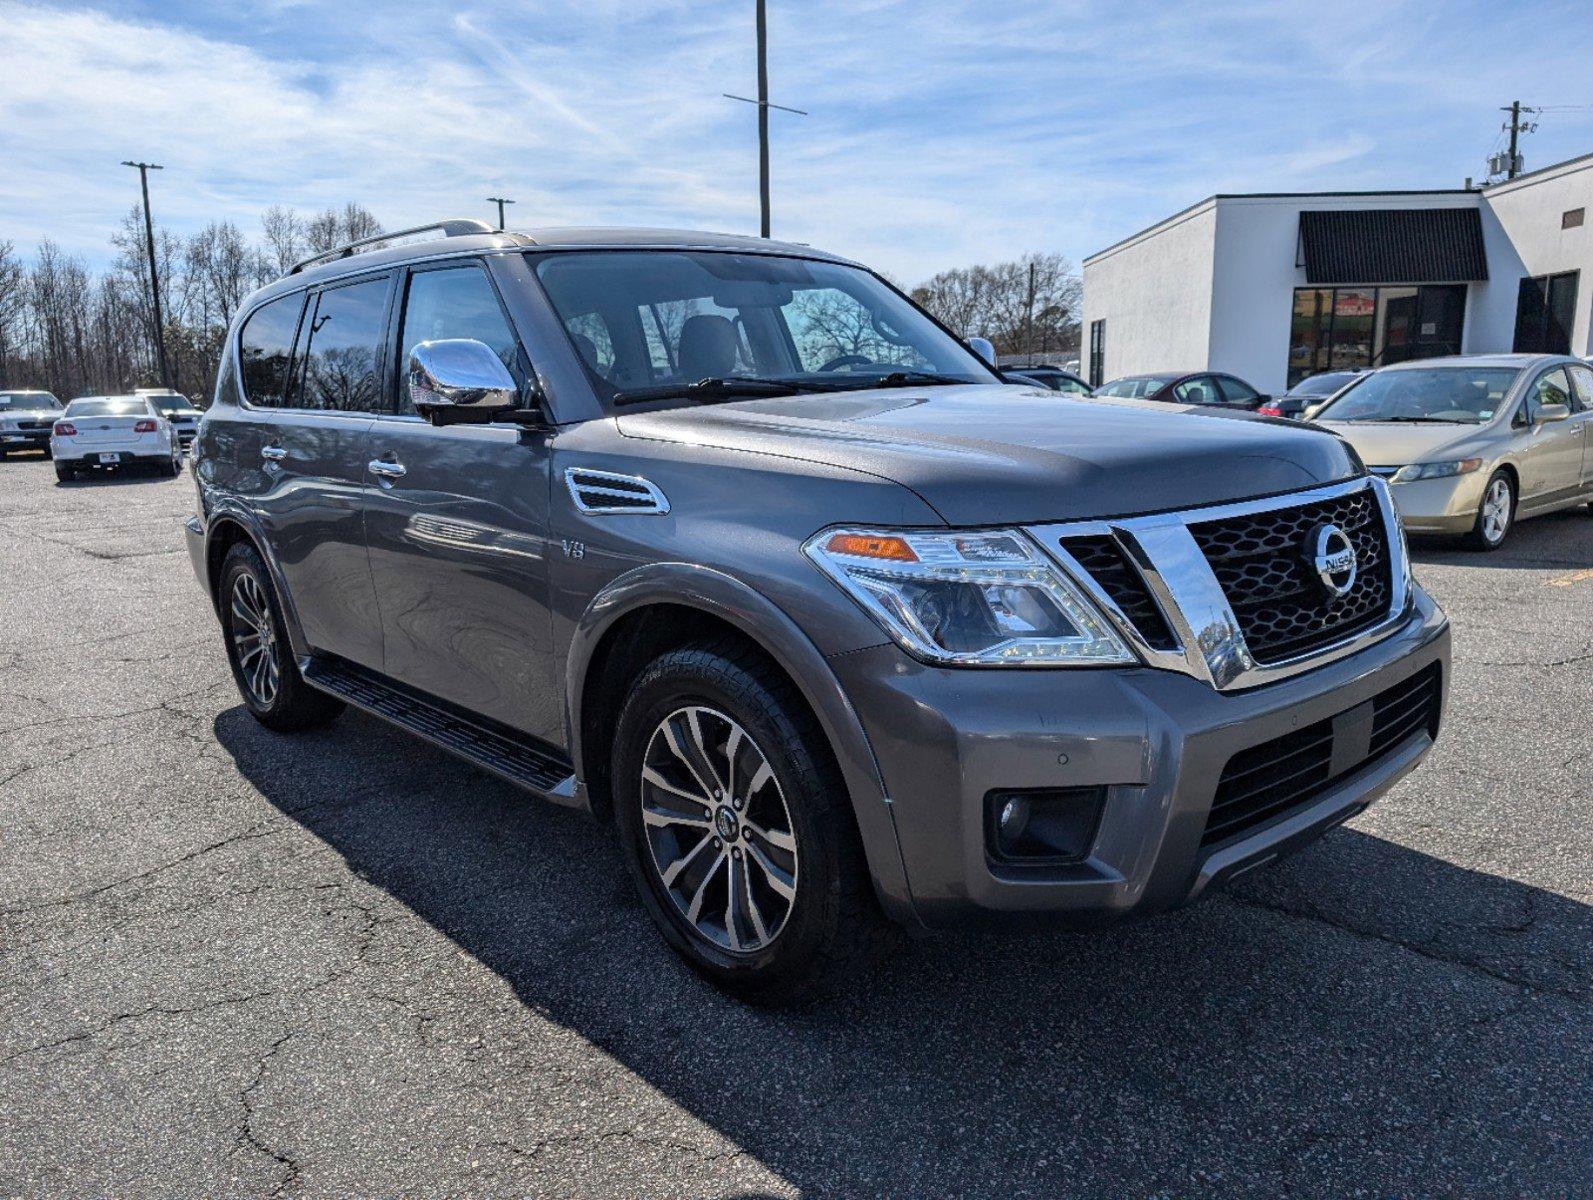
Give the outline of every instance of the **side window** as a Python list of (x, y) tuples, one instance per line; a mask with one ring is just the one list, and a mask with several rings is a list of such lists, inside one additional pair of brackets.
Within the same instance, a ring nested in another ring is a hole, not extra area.
[(1536, 421), (1538, 412), (1545, 404), (1571, 404), (1570, 382), (1564, 367), (1557, 367), (1541, 375), (1533, 385), (1528, 394), (1526, 406), (1529, 421)]
[(470, 266), (417, 272), (409, 277), (401, 330), (399, 362), (399, 411), (408, 415), (415, 411), (409, 392), (407, 366), (410, 354), (420, 342), (447, 339), (472, 339), (484, 343), (498, 355), (513, 376), (520, 378), (518, 343), (487, 276), (480, 267)]
[(1570, 366), (1568, 370), (1573, 382), (1580, 408), (1582, 411), (1593, 410), (1593, 369), (1585, 366)]
[(1208, 375), (1187, 380), (1174, 388), (1174, 396), (1180, 403), (1205, 405), (1217, 402), (1217, 394)]
[(302, 391), (295, 406), (315, 410), (354, 412), (382, 412), (384, 390), (379, 365), (384, 337), (389, 280), (386, 276), (321, 291), (309, 327)]
[(282, 403), (288, 380), (294, 340), (304, 302), (304, 293), (296, 293), (270, 302), (254, 312), (246, 321), (239, 337), (242, 375), (246, 398), (255, 406), (274, 406)]
[(1222, 375), (1216, 377), (1218, 387), (1224, 400), (1229, 403), (1238, 403), (1247, 404), (1252, 403), (1259, 398), (1259, 394), (1253, 388), (1232, 376)]

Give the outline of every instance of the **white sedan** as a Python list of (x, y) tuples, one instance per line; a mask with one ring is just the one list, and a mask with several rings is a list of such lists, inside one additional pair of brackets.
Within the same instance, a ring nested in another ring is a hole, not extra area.
[(174, 478), (182, 469), (182, 445), (173, 427), (148, 397), (133, 395), (84, 397), (71, 401), (52, 428), (50, 444), (58, 479), (66, 482), (83, 471), (141, 465), (153, 466), (162, 474)]

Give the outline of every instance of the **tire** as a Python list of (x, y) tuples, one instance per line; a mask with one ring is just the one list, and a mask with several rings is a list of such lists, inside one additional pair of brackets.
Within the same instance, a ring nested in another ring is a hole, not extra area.
[[(844, 782), (822, 731), (794, 687), (751, 650), (729, 639), (676, 649), (654, 660), (632, 684), (618, 720), (613, 753), (615, 820), (625, 857), (645, 907), (665, 938), (693, 969), (719, 986), (753, 1002), (795, 1004), (821, 996), (866, 966), (898, 934), (878, 909)], [(740, 805), (711, 802), (714, 786), (746, 782)], [(724, 753), (735, 738), (735, 767)], [(737, 886), (735, 910), (729, 909), (731, 882)], [(696, 757), (695, 747), (705, 747), (709, 762)], [(674, 749), (696, 758), (696, 770)], [(688, 898), (701, 905), (693, 921)], [(699, 783), (704, 765), (712, 778)], [(705, 795), (703, 804), (682, 797)]]
[(69, 482), (75, 480), (77, 476), (77, 469), (72, 463), (57, 460), (54, 464), (56, 476), (59, 482)]
[(228, 660), (243, 702), (258, 722), (270, 729), (289, 732), (321, 726), (333, 720), (344, 708), (344, 703), (305, 684), (292, 655), (280, 609), (268, 571), (254, 546), (240, 542), (230, 548), (222, 564), (219, 592), (221, 623)]
[(158, 471), (164, 478), (175, 478), (181, 473), (181, 449), (175, 442), (170, 459), (156, 466)]
[[(1470, 548), (1486, 552), (1497, 550), (1503, 544), (1514, 524), (1517, 502), (1516, 489), (1510, 475), (1502, 470), (1497, 470), (1489, 477), (1472, 529), (1465, 539)], [(1496, 507), (1498, 503), (1503, 505), (1502, 512)]]

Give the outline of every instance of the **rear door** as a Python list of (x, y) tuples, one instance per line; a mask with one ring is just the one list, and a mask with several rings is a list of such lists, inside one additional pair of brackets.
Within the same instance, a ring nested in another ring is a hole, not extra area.
[(370, 448), (373, 484), (366, 493), (366, 527), (371, 573), (382, 606), (385, 672), (394, 679), (550, 742), (563, 741), (562, 674), (554, 670), (548, 592), (550, 433), (503, 424), (434, 427), (414, 413), (403, 369), (415, 344), (427, 340), (470, 338), (490, 346), (524, 387), (530, 367), (500, 300), (486, 261), (452, 260), (438, 265), (417, 265), (407, 272), (390, 368), (398, 401), (398, 414), (375, 421)]
[[(239, 463), (240, 477), (250, 486), (249, 502), (264, 529), (310, 647), (377, 669), (381, 666), (381, 623), (364, 541), (362, 496), (367, 484), (366, 462), (369, 436), (376, 412), (388, 403), (380, 362), (391, 304), (391, 271), (312, 289), (301, 309), (287, 300), (278, 313), (257, 312), (243, 328), (242, 345), (246, 396), (237, 446), (227, 453)], [(296, 324), (297, 337), (284, 341), (290, 321)]]

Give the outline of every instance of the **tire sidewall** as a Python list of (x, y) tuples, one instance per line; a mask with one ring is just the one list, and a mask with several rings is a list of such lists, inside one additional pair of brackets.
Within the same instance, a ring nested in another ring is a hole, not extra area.
[[(288, 644), (274, 589), (257, 552), (240, 544), (229, 551), (223, 564), (219, 590), (219, 606), (226, 656), (241, 698), (253, 714), (262, 719), (272, 718), (284, 704), (288, 691), (288, 669), (291, 664), (280, 658), (283, 648)], [(260, 587), (269, 607), (279, 660), (278, 665), (279, 682), (276, 695), (271, 706), (260, 705), (241, 671), (234, 636), (234, 617), (232, 611), (233, 589), (239, 575), (251, 574)]]
[[(639, 678), (620, 714), (614, 744), (612, 785), (616, 826), (626, 861), (645, 906), (667, 940), (696, 970), (720, 982), (774, 986), (820, 950), (836, 930), (840, 887), (840, 856), (829, 831), (816, 816), (817, 804), (811, 794), (822, 778), (800, 736), (774, 696), (746, 672), (728, 660), (699, 651), (675, 651), (656, 660)], [(640, 814), (642, 761), (652, 733), (668, 714), (694, 703), (718, 709), (741, 724), (766, 757), (781, 788), (797, 842), (799, 867), (796, 898), (785, 926), (769, 946), (752, 954), (730, 954), (691, 930), (659, 880)]]
[[(1474, 531), (1475, 542), (1486, 550), (1495, 550), (1502, 546), (1508, 538), (1514, 527), (1518, 500), (1515, 487), (1507, 473), (1497, 469), (1490, 477), (1484, 489), (1483, 498), (1480, 503)], [(1505, 528), (1497, 540), (1490, 541), (1484, 532), (1485, 517), (1484, 510), (1489, 495), (1498, 481), (1503, 481), (1511, 498)]]

